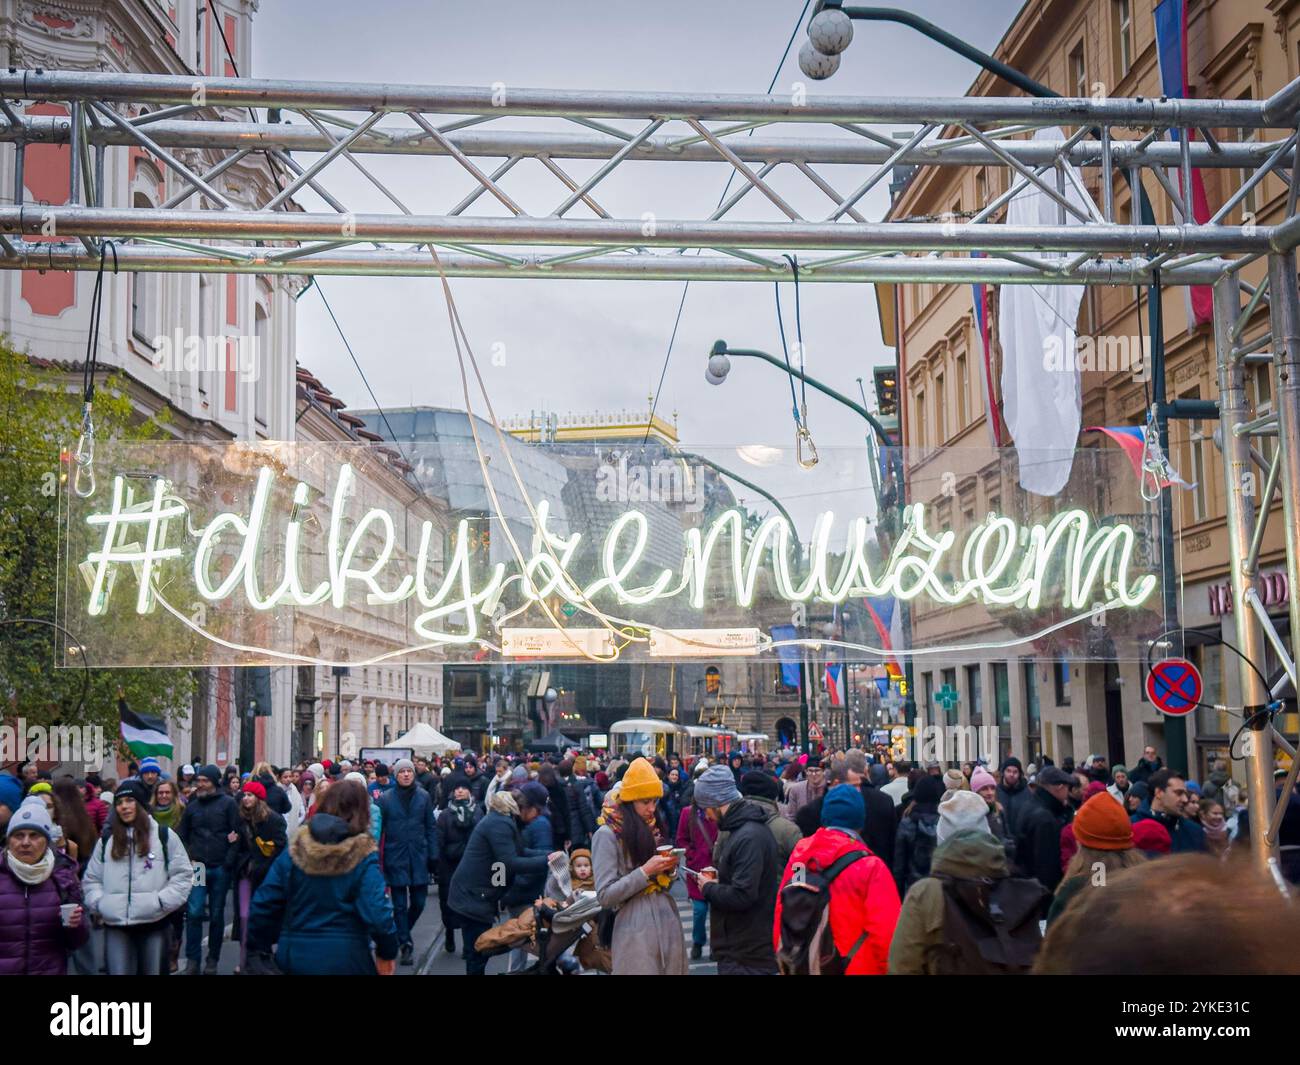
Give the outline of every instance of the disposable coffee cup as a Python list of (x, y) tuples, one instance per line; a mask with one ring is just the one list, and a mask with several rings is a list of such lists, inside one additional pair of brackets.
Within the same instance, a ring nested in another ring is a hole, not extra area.
[(60, 905), (60, 910), (61, 922), (64, 927), (68, 927), (75, 911), (79, 908), (79, 904), (75, 903), (66, 903)]
[(672, 856), (674, 852), (674, 848), (670, 845), (664, 845), (656, 847), (657, 854), (661, 856)]

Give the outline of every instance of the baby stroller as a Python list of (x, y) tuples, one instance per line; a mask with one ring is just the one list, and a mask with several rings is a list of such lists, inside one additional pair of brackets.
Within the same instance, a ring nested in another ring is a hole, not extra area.
[(535, 925), (533, 949), (537, 956), (537, 961), (519, 972), (515, 975), (575, 975), (584, 967), (584, 963), (569, 950), (595, 928), (602, 910), (595, 891), (579, 892), (575, 901), (563, 909), (550, 905), (548, 900), (534, 906)]

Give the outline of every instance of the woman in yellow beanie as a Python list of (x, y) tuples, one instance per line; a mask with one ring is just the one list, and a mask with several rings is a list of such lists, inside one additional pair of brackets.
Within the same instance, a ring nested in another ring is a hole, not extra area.
[(1104, 887), (1107, 877), (1124, 869), (1143, 864), (1147, 860), (1142, 852), (1134, 848), (1132, 825), (1122, 804), (1108, 792), (1102, 791), (1086, 801), (1077, 812), (1071, 824), (1078, 849), (1069, 862), (1051, 904), (1047, 919), (1049, 925), (1064, 911), (1074, 897), (1095, 887)]
[(656, 807), (663, 794), (663, 783), (647, 760), (639, 757), (631, 762), (621, 780), (606, 796), (591, 847), (596, 889), (602, 908), (615, 914), (610, 944), (613, 975), (686, 975), (687, 967), (684, 936), (675, 901), (669, 892), (675, 875), (676, 858), (656, 854), (656, 848), (664, 842), (656, 831)]

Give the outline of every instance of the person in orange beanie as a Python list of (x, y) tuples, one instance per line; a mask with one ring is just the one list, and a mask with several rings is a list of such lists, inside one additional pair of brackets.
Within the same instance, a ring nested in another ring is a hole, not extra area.
[(1071, 824), (1077, 848), (1067, 867), (1053, 899), (1047, 918), (1049, 926), (1079, 893), (1105, 886), (1107, 877), (1123, 869), (1142, 864), (1147, 859), (1134, 845), (1134, 829), (1122, 805), (1103, 789), (1082, 804)]

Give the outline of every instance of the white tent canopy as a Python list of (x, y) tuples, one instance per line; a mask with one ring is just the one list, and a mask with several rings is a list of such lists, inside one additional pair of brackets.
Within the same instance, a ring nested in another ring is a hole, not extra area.
[(432, 754), (441, 755), (453, 750), (461, 750), (461, 744), (445, 736), (428, 723), (419, 722), (403, 735), (391, 741), (387, 746), (396, 747), (408, 747), (420, 754)]

